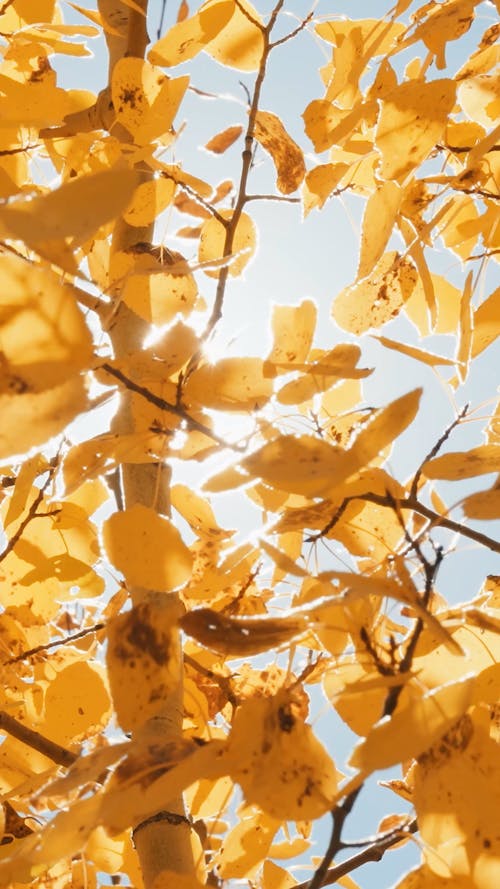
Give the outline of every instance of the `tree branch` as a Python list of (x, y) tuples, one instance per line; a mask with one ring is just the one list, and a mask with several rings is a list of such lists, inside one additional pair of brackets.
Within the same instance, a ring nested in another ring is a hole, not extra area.
[(37, 732), (29, 728), (2, 710), (0, 710), (0, 730), (11, 735), (23, 743), (47, 757), (56, 763), (63, 766), (68, 767), (74, 763), (79, 755), (46, 738)]

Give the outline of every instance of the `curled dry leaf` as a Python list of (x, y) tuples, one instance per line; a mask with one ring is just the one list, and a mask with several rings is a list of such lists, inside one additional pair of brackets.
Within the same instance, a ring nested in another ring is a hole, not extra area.
[(280, 119), (273, 113), (259, 110), (256, 115), (255, 122), (254, 137), (271, 156), (275, 165), (277, 174), (277, 188), (283, 194), (287, 195), (292, 193), (298, 188), (305, 176), (305, 164), (303, 154), (300, 148), (288, 134)]

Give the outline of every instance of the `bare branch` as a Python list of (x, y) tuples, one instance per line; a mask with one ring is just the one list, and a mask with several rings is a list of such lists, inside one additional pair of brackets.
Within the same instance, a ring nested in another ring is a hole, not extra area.
[(0, 709), (0, 730), (8, 734), (62, 766), (68, 767), (75, 762), (79, 754), (75, 753), (48, 739), (37, 732), (29, 728), (14, 718), (4, 711)]
[(297, 27), (288, 34), (276, 41), (271, 44), (271, 49), (273, 49), (292, 39), (298, 35), (307, 25), (312, 19), (314, 14), (314, 10), (313, 8)]
[[(340, 878), (349, 874), (366, 863), (380, 861), (386, 851), (403, 839), (418, 831), (417, 819), (413, 819), (405, 828), (392, 831), (388, 835), (384, 835), (382, 840), (375, 840), (372, 845), (341, 863), (327, 870), (324, 876), (321, 886), (331, 885), (336, 883)], [(310, 880), (296, 885), (293, 889), (310, 889), (311, 885)]]
[(466, 404), (459, 413), (450, 425), (445, 429), (443, 433), (421, 463), (414, 476), (410, 489), (409, 496), (415, 498), (417, 497), (419, 481), (422, 474), (423, 466), (431, 459), (437, 455), (443, 445), (448, 439), (453, 431), (467, 414), (470, 404)]
[(63, 645), (69, 644), (82, 638), (105, 628), (105, 623), (98, 623), (91, 627), (87, 628), (69, 636), (53, 641), (44, 645), (40, 645), (22, 652), (22, 653), (3, 662), (3, 666), (14, 664), (35, 656), (41, 653)]
[(350, 813), (359, 794), (362, 788), (362, 785), (349, 794), (341, 804), (332, 810), (333, 825), (329, 844), (321, 862), (310, 882), (307, 885), (309, 889), (318, 889), (325, 884), (325, 880), (331, 863), (335, 856), (343, 847), (341, 835), (345, 821)]
[(36, 496), (28, 510), (26, 517), (21, 521), (18, 527), (12, 536), (8, 541), (0, 555), (0, 562), (4, 560), (15, 547), (19, 541), (28, 525), (35, 517), (39, 517), (38, 509), (43, 501), (45, 493), (53, 477), (58, 465), (57, 458), (55, 458), (48, 467), (47, 472), (47, 478), (39, 490)]

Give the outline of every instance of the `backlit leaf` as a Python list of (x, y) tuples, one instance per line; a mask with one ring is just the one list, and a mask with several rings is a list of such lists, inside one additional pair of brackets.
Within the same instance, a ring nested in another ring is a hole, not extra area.
[(148, 58), (153, 65), (174, 66), (195, 57), (227, 24), (233, 15), (235, 6), (233, 0), (221, 0), (201, 8), (193, 17), (183, 19), (174, 26), (149, 49)]
[(0, 226), (4, 227), (10, 237), (18, 238), (35, 249), (49, 242), (56, 242), (68, 238), (76, 245), (81, 243), (95, 233), (101, 225), (119, 215), (128, 204), (138, 180), (136, 172), (125, 169), (118, 170), (103, 171), (68, 182), (53, 191), (29, 200), (21, 200), (0, 208)]
[(177, 618), (180, 610), (177, 602), (171, 597), (166, 596), (161, 599), (143, 602), (108, 622), (107, 631), (107, 666), (113, 700), (119, 723), (126, 732), (138, 728), (164, 708), (165, 699), (174, 687), (178, 676), (179, 662)]
[(48, 269), (34, 265), (13, 255), (3, 255), (0, 262), (0, 350), (2, 354), (2, 378), (0, 384), (0, 391), (10, 395), (39, 392), (58, 384), (62, 376), (69, 378), (88, 366), (91, 362), (93, 353), (91, 337), (83, 316), (77, 304), (72, 288), (61, 283), (60, 277)]
[(481, 520), (488, 520), (495, 519), (500, 517), (500, 489), (496, 487), (492, 489), (478, 492), (470, 495), (463, 501), (463, 505), (464, 514), (470, 518)]
[[(227, 227), (214, 217), (207, 220), (202, 226), (198, 256), (200, 262), (210, 262), (227, 256), (229, 273), (232, 277), (240, 275), (247, 264), (252, 257), (256, 247), (257, 234), (253, 221), (246, 213), (242, 213), (237, 223), (231, 245), (230, 250), (225, 250)], [(219, 213), (229, 224), (233, 215), (233, 210), (223, 210)], [(211, 270), (205, 269), (205, 273), (211, 277), (219, 278), (221, 270)]]
[(496, 776), (500, 767), (500, 754), (498, 744), (489, 734), (490, 714), (477, 709), (449, 726), (443, 737), (420, 758), (414, 773), (414, 790), (413, 797), (428, 866), (439, 877), (451, 876), (453, 887), (457, 877), (480, 889), (494, 889), (496, 868), (499, 854), (500, 798)]
[(279, 819), (301, 820), (318, 818), (330, 809), (337, 793), (337, 774), (334, 764), (325, 749), (315, 737), (311, 728), (297, 713), (293, 700), (293, 694), (285, 689), (272, 698), (254, 698), (247, 701), (237, 710), (229, 741), (229, 753), (236, 758), (231, 776), (240, 784), (247, 803), (257, 804), (268, 814)]
[(352, 767), (367, 775), (376, 770), (383, 769), (417, 756), (427, 750), (455, 724), (466, 711), (472, 700), (474, 676), (470, 674), (462, 679), (444, 685), (440, 688), (413, 700), (390, 717), (385, 717), (374, 726), (364, 741), (355, 747), (349, 762)]
[(500, 472), (500, 447), (496, 445), (482, 445), (468, 451), (460, 452), (451, 452), (432, 459), (424, 464), (423, 470), (427, 478), (438, 478), (450, 480), (459, 480), (493, 472)]
[(363, 278), (370, 274), (374, 266), (382, 256), (390, 236), (393, 230), (402, 197), (402, 192), (397, 182), (388, 181), (379, 186), (369, 198), (364, 211), (360, 253), (357, 277)]
[(254, 135), (256, 139), (271, 156), (275, 165), (277, 174), (277, 188), (283, 194), (287, 195), (292, 193), (300, 186), (305, 174), (305, 165), (302, 151), (289, 135), (278, 117), (270, 112), (260, 111), (256, 113)]
[(425, 159), (442, 136), (455, 102), (455, 85), (452, 80), (445, 79), (428, 82), (416, 81), (403, 83), (399, 85), (381, 101), (381, 109), (375, 139), (375, 143), (382, 156), (380, 167), (380, 175), (385, 179), (402, 179)]
[(10, 395), (6, 394), (0, 395), (0, 459), (4, 460), (9, 457), (25, 453), (31, 448), (43, 444), (66, 428), (75, 417), (90, 407), (84, 380), (78, 377), (73, 377), (68, 381), (41, 392)]
[(442, 365), (455, 366), (456, 362), (452, 359), (432, 353), (422, 349), (403, 343), (397, 342), (389, 338), (382, 336), (378, 336), (372, 335), (374, 339), (378, 340), (384, 347), (398, 352), (422, 363), (431, 366), (438, 366)]
[(306, 173), (305, 180), (302, 191), (302, 196), (305, 218), (315, 208), (321, 209), (327, 200), (345, 175), (349, 168), (348, 164), (339, 163), (335, 164), (324, 164), (316, 166)]
[(412, 261), (405, 257), (401, 257), (397, 252), (393, 251), (384, 254), (368, 277), (341, 291), (335, 299), (332, 308), (332, 314), (338, 325), (356, 335), (363, 333), (371, 327), (378, 328), (398, 315), (406, 300), (411, 296), (418, 279), (417, 271)]
[(121, 58), (114, 67), (111, 87), (113, 104), (117, 119), (129, 132), (137, 144), (146, 144), (166, 134), (170, 129), (188, 85), (189, 77), (185, 76), (174, 79), (169, 78), (151, 64), (138, 58)]
[(190, 376), (184, 391), (187, 399), (213, 409), (247, 412), (257, 410), (267, 402), (273, 393), (273, 380), (263, 375), (264, 361), (258, 358), (223, 358), (215, 364), (202, 366), (194, 371)]
[(39, 731), (61, 745), (66, 746), (91, 736), (102, 729), (107, 723), (110, 713), (110, 699), (103, 680), (101, 665), (78, 662), (69, 665), (57, 674), (46, 691), (44, 716), (39, 726)]
[(207, 142), (205, 146), (206, 150), (216, 154), (224, 153), (239, 137), (243, 131), (243, 127), (239, 125), (235, 126), (232, 126), (219, 133)]
[[(245, 71), (252, 71), (257, 70), (260, 64), (264, 47), (264, 41), (262, 31), (262, 23), (258, 12), (248, 0), (240, 0), (237, 4), (232, 1), (234, 11), (232, 16), (225, 27), (204, 47), (205, 51), (221, 64)], [(217, 0), (206, 0), (201, 11), (209, 10), (215, 5), (219, 5)]]
[(158, 591), (165, 591), (174, 589), (187, 581), (191, 574), (192, 556), (174, 525), (166, 518), (157, 514), (155, 510), (137, 504), (124, 511), (115, 513), (106, 520), (103, 527), (103, 533), (106, 550), (112, 563), (125, 577), (128, 584)]
[(280, 363), (300, 363), (306, 360), (312, 343), (316, 323), (317, 311), (315, 303), (310, 300), (304, 300), (299, 306), (273, 306), (271, 322), (273, 337), (273, 347), (267, 359), (275, 365), (278, 372)]
[(161, 178), (140, 183), (134, 193), (132, 200), (124, 212), (122, 218), (131, 225), (145, 226), (152, 222), (173, 200), (175, 192), (175, 183), (171, 180)]

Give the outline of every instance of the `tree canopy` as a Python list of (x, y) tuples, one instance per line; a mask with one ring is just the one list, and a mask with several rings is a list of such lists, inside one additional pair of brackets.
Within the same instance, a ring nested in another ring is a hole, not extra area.
[[(236, 879), (254, 889), (364, 885), (361, 867), (417, 842), (419, 862), (400, 871), (396, 889), (497, 889), (500, 864), (500, 581), (492, 560), (500, 551), (500, 406), (497, 384), (500, 290), (494, 279), (500, 253), (499, 0), (445, 0), (420, 4), (402, 0), (365, 18), (350, 18), (323, 0), (309, 10), (293, 0), (208, 0), (202, 3), (150, 4), (145, 0), (97, 0), (84, 6), (64, 0), (4, 0), (0, 4), (0, 450), (2, 699), (0, 705), (0, 885), (91, 889), (111, 883), (147, 889), (221, 887)], [(107, 53), (97, 92), (64, 83), (101, 38)], [(378, 782), (384, 786), (384, 818), (372, 820), (368, 838), (356, 828), (356, 817)], [(326, 738), (315, 715), (326, 705), (346, 728), (340, 750), (335, 732)], [(473, 587), (457, 551), (463, 564), (479, 552), (479, 584)], [(351, 226), (357, 255), (343, 256), (344, 228)], [(316, 95), (302, 102), (301, 77), (315, 84)], [(279, 284), (289, 272), (299, 286), (285, 295)], [(342, 263), (351, 277), (337, 286), (335, 266)], [(320, 236), (323, 267), (315, 268)]]

